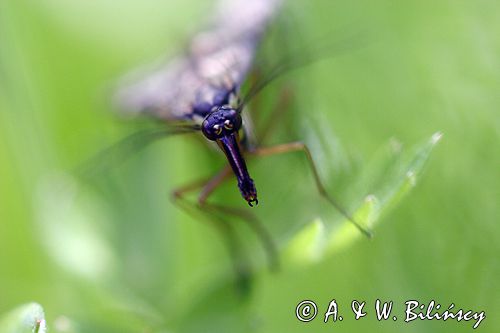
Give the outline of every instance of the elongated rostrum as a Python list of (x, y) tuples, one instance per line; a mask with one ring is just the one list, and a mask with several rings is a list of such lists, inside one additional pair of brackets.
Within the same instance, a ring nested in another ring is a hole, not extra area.
[(248, 172), (246, 164), (241, 151), (239, 136), (238, 132), (242, 125), (242, 120), (238, 111), (228, 106), (224, 105), (219, 107), (214, 111), (208, 114), (203, 121), (202, 126), (202, 131), (205, 137), (217, 143), (226, 156), (231, 167), (237, 179), (239, 189), (243, 198), (246, 200), (251, 207), (255, 204), (258, 204), (257, 193), (254, 182)]

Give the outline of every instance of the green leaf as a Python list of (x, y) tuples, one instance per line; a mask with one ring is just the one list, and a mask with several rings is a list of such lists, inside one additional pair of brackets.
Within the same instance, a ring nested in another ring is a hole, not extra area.
[[(327, 252), (332, 253), (338, 251), (348, 246), (357, 239), (364, 236), (346, 219), (340, 227), (331, 231), (328, 237)], [(368, 195), (363, 203), (353, 216), (354, 220), (358, 222), (362, 226), (368, 230), (371, 230), (378, 217), (379, 200), (373, 195)]]
[(308, 224), (296, 233), (288, 243), (283, 253), (284, 253), (283, 257), (285, 262), (295, 264), (311, 263), (320, 260), (323, 255), (326, 237), (325, 230), (325, 226), (321, 219), (315, 219), (312, 223)]
[(63, 173), (47, 177), (40, 182), (36, 199), (38, 211), (38, 220), (40, 228), (41, 239), (49, 255), (62, 267), (69, 272), (90, 280), (102, 280), (114, 273), (117, 259), (108, 241), (103, 236), (104, 232), (103, 227), (107, 225), (108, 219), (103, 206), (98, 204), (92, 197), (80, 191), (73, 179)]
[[(357, 191), (366, 191), (371, 194), (366, 195), (362, 202), (354, 211), (353, 217), (355, 221), (368, 230), (372, 230), (375, 225), (381, 221), (381, 217), (397, 205), (404, 196), (416, 185), (422, 174), (432, 151), (443, 135), (437, 132), (430, 139), (413, 147), (406, 152), (402, 150), (401, 145), (394, 140), (371, 160), (358, 178), (358, 182), (352, 186)], [(290, 239), (284, 251), (285, 261), (298, 264), (320, 261), (325, 254), (331, 254), (342, 250), (364, 236), (345, 218), (339, 226), (332, 223), (324, 223), (321, 219), (317, 219), (300, 230)]]
[(38, 303), (30, 303), (21, 306), (0, 317), (0, 333), (42, 333), (47, 332), (47, 328), (43, 308)]

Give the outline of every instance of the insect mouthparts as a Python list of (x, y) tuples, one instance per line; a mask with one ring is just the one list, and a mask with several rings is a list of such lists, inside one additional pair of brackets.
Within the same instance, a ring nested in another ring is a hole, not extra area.
[(256, 206), (257, 204), (258, 206), (258, 199), (256, 198), (252, 200), (249, 200), (248, 202), (249, 206), (251, 207), (255, 206), (251, 203), (254, 202)]
[(252, 207), (255, 205), (253, 204), (258, 205), (257, 193), (253, 180), (249, 177), (244, 177), (246, 178), (242, 179), (238, 182), (238, 186), (243, 197), (246, 200), (250, 207)]

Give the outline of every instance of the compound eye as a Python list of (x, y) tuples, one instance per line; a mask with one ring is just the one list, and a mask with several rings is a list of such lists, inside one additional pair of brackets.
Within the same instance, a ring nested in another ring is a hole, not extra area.
[(213, 124), (213, 122), (209, 119), (205, 119), (202, 125), (202, 132), (206, 138), (207, 137), (210, 140), (216, 140), (222, 133), (222, 126), (218, 124)]
[(213, 127), (214, 132), (218, 137), (222, 132), (222, 128), (219, 124), (215, 124)]
[(228, 119), (224, 121), (224, 128), (228, 130), (232, 130), (234, 127), (233, 123)]

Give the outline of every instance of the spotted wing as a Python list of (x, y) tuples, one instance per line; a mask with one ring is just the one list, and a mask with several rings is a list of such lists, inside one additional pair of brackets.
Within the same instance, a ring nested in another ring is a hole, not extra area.
[(220, 2), (210, 28), (196, 35), (191, 42), (186, 56), (176, 58), (152, 71), (141, 79), (131, 84), (125, 84), (117, 95), (118, 104), (126, 111), (139, 114), (147, 114), (164, 120), (194, 120), (199, 116), (203, 117), (215, 106), (227, 103), (230, 94), (237, 91), (249, 71), (258, 45), (266, 26), (278, 7), (280, 0), (225, 0)]

